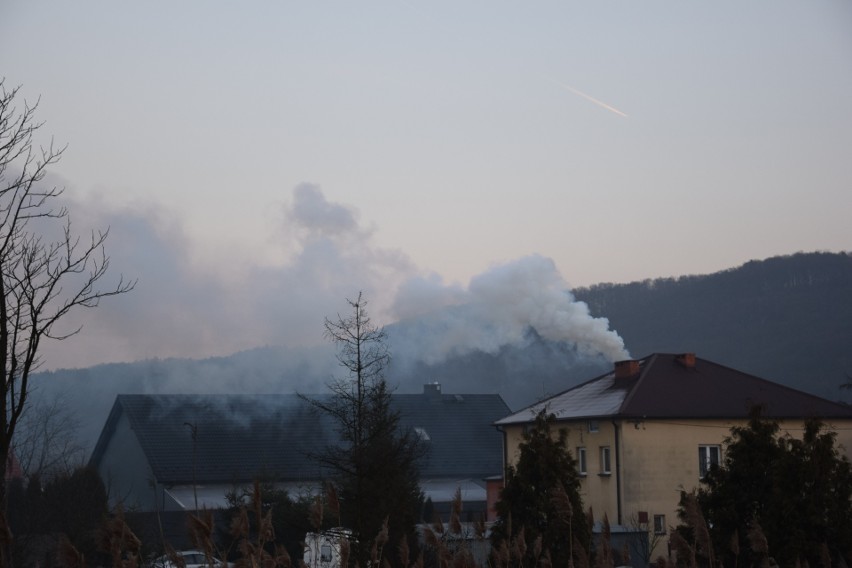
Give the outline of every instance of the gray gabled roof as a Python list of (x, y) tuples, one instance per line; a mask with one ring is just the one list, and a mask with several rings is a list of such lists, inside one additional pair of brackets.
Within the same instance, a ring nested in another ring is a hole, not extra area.
[[(337, 441), (333, 423), (325, 416), (319, 415), (305, 402), (295, 395), (119, 395), (90, 460), (96, 467), (102, 458), (118, 421), (126, 416), (158, 481), (167, 484), (248, 482), (258, 476), (281, 481), (313, 481), (324, 478), (324, 472), (308, 456)], [(401, 427), (417, 429), (429, 449), (421, 468), (421, 478), (481, 478), (500, 473), (502, 466), (502, 438), (492, 423), (510, 411), (499, 395), (451, 395), (432, 393), (428, 394), (393, 394), (392, 406), (401, 413)], [(193, 427), (196, 433), (195, 444), (192, 438)]]
[(638, 373), (628, 377), (619, 377), (612, 371), (514, 413), (495, 422), (497, 426), (531, 422), (544, 407), (559, 420), (605, 418), (746, 418), (754, 405), (762, 405), (766, 416), (778, 419), (816, 417), (825, 419), (836, 418), (852, 418), (852, 407), (817, 397), (695, 356), (693, 364), (684, 364), (686, 354), (663, 354), (657, 353), (638, 360)]

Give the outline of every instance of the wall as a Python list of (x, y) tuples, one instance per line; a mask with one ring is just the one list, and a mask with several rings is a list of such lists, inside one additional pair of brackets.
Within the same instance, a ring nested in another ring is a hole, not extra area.
[[(640, 511), (648, 514), (647, 530), (654, 531), (654, 515), (664, 515), (666, 529), (678, 525), (677, 508), (681, 490), (690, 490), (700, 485), (698, 449), (700, 445), (722, 445), (720, 459), (724, 461), (724, 439), (729, 436), (733, 425), (745, 426), (746, 420), (701, 420), (679, 419), (664, 420), (617, 421), (619, 454), (616, 462), (616, 427), (611, 420), (598, 420), (598, 432), (589, 432), (588, 421), (573, 421), (559, 422), (558, 427), (568, 430), (568, 448), (576, 459), (578, 446), (584, 446), (587, 452), (587, 473), (581, 481), (581, 492), (585, 509), (592, 508), (597, 521), (601, 521), (605, 513), (612, 525), (619, 524), (629, 528), (637, 528)], [(852, 448), (852, 420), (831, 420), (826, 422), (837, 434), (837, 442), (848, 457)], [(516, 463), (518, 456), (517, 448), (522, 439), (523, 426), (506, 426), (507, 457), (508, 463)], [(611, 475), (602, 475), (600, 471), (599, 448), (607, 445), (611, 447)], [(780, 434), (801, 438), (803, 430), (801, 422), (780, 422)], [(651, 559), (667, 553), (667, 537), (662, 537), (653, 552)], [(621, 519), (618, 523), (618, 483), (619, 479), (621, 486)]]
[(155, 491), (151, 484), (153, 476), (146, 458), (130, 425), (126, 415), (122, 414), (116, 422), (114, 430), (100, 461), (97, 465), (99, 473), (107, 488), (111, 508), (121, 501), (125, 510), (133, 510), (148, 511), (155, 510)]

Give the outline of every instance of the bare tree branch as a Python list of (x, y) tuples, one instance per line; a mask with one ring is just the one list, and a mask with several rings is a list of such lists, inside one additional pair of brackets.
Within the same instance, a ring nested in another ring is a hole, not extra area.
[[(0, 403), (0, 452), (5, 462), (14, 443), (16, 431), (28, 407), (30, 374), (42, 363), (39, 356), (42, 340), (65, 340), (81, 330), (59, 331), (56, 325), (75, 309), (97, 307), (101, 299), (126, 293), (134, 289), (135, 283), (120, 277), (114, 285), (102, 286), (110, 264), (104, 248), (109, 231), (92, 232), (90, 238), (83, 240), (73, 234), (67, 210), (59, 201), (64, 189), (46, 186), (43, 182), (49, 167), (61, 159), (65, 147), (55, 147), (52, 140), (47, 147), (35, 148), (34, 137), (43, 124), (35, 119), (38, 101), (33, 106), (24, 102), (20, 112), (14, 104), (19, 88), (6, 89), (4, 80), (0, 78), (0, 364), (3, 372)], [(0, 476), (0, 514), (5, 518), (5, 478)]]

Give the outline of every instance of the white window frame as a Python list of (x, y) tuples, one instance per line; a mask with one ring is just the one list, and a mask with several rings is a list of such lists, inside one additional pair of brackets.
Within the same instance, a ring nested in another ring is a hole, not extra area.
[(666, 524), (665, 519), (665, 515), (660, 514), (656, 514), (653, 516), (654, 526), (654, 535), (663, 535), (667, 534)]
[(577, 467), (579, 475), (583, 476), (587, 476), (587, 455), (586, 448), (582, 446), (576, 448), (577, 454)]
[(721, 465), (721, 446), (717, 444), (703, 444), (698, 446), (699, 472), (699, 479), (703, 479), (711, 467)]
[(600, 460), (600, 475), (611, 475), (611, 453), (610, 446), (600, 446), (599, 456)]

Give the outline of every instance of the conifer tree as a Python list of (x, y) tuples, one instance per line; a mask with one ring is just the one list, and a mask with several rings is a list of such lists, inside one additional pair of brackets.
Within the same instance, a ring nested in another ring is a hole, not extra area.
[[(591, 536), (579, 491), (580, 483), (575, 460), (567, 448), (567, 431), (561, 429), (554, 433), (552, 427), (556, 418), (544, 410), (538, 414), (532, 427), (524, 433), (524, 440), (519, 446), (520, 455), (516, 465), (507, 467), (505, 486), (496, 507), (499, 517), (492, 530), (492, 540), (495, 550), (499, 550), (502, 542), (508, 544), (510, 549), (525, 551), (524, 558), (513, 559), (524, 566), (535, 566), (539, 560), (535, 555), (549, 555), (552, 566), (569, 566), (569, 560), (580, 554), (579, 547), (588, 550)], [(517, 538), (525, 542), (516, 542), (512, 545)]]
[[(353, 531), (352, 560), (366, 567), (371, 559), (372, 547), (387, 520), (389, 549), (395, 550), (401, 538), (412, 538), (421, 508), (422, 496), (419, 486), (418, 461), (424, 450), (415, 434), (401, 429), (399, 413), (392, 408), (392, 391), (383, 374), (390, 360), (384, 329), (373, 325), (366, 310), (367, 301), (360, 292), (356, 300), (347, 300), (351, 310), (350, 315), (325, 320), (325, 336), (338, 346), (338, 361), (346, 374), (329, 382), (330, 397), (307, 400), (322, 413), (331, 418), (341, 441), (311, 456), (330, 472), (340, 503), (340, 516), (345, 527)], [(384, 558), (393, 563), (397, 554), (385, 554)]]

